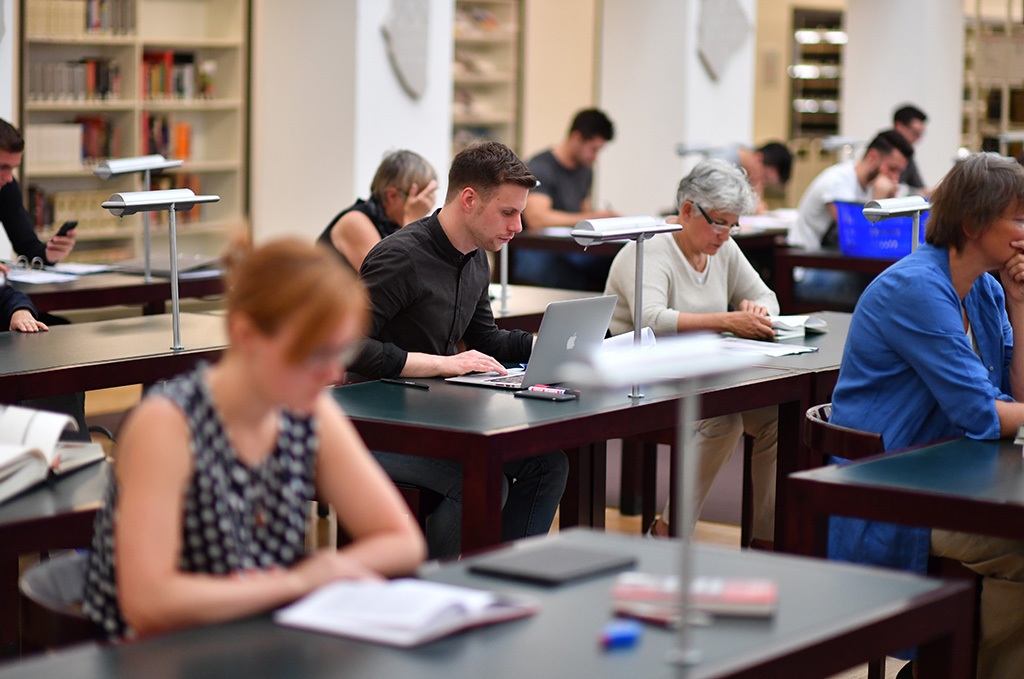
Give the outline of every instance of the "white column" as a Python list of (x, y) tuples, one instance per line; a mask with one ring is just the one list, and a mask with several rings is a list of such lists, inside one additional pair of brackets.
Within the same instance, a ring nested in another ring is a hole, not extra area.
[(710, 76), (698, 53), (698, 29), (703, 1), (697, 0), (603, 0), (601, 22), (598, 106), (605, 109), (616, 125), (616, 140), (607, 146), (597, 164), (595, 189), (598, 206), (605, 203), (625, 214), (653, 214), (662, 209), (674, 207), (675, 188), (688, 166), (674, 152), (678, 142), (721, 144), (750, 142), (753, 128), (754, 71), (756, 0), (738, 0), (748, 25), (741, 30), (744, 38), (716, 79)]
[(429, 2), (428, 79), (422, 98), (413, 101), (406, 95), (391, 68), (381, 28), (392, 2), (385, 0), (305, 0), (301, 2), (253, 0), (253, 31), (250, 202), (254, 239), (258, 242), (276, 234), (315, 238), (335, 214), (359, 197), (367, 197), (371, 177), (385, 152), (405, 147), (424, 155), (435, 167), (444, 182), (450, 162), (453, 20), (452, 2)]
[(892, 112), (903, 103), (913, 103), (928, 115), (926, 135), (915, 146), (915, 161), (926, 183), (934, 186), (952, 165), (954, 155), (961, 143), (964, 38), (963, 0), (857, 0), (847, 5), (844, 21), (849, 40), (843, 52), (841, 134), (868, 140), (881, 130), (892, 126)]

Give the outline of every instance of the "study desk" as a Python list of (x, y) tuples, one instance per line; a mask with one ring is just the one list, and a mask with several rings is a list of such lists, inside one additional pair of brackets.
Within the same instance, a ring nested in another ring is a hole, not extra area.
[[(579, 399), (562, 403), (515, 398), (510, 391), (448, 383), (440, 379), (416, 379), (430, 385), (429, 391), (374, 381), (337, 387), (332, 392), (369, 447), (375, 450), (459, 461), (463, 469), (463, 506), (462, 547), (465, 553), (500, 542), (502, 469), (505, 462), (562, 448), (570, 458), (570, 478), (560, 506), (560, 525), (604, 525), (606, 462), (603, 447), (606, 440), (674, 428), (678, 417), (678, 401), (691, 387), (680, 385), (643, 385), (644, 398), (634, 402), (628, 397), (629, 389), (584, 392)], [(807, 466), (799, 460), (799, 425), (809, 397), (809, 378), (803, 373), (772, 367), (755, 367), (701, 381), (701, 418), (770, 405), (780, 406), (778, 478)], [(786, 493), (777, 493), (777, 513), (785, 514)]]
[(223, 318), (202, 314), (181, 313), (180, 318), (181, 339), (185, 349), (172, 352), (172, 318), (170, 314), (116, 319), (52, 327), (46, 332), (34, 333), (0, 332), (0, 402), (15, 402), (26, 399), (132, 384), (154, 382), (185, 371), (200, 360), (214, 361), (226, 348), (226, 334)]
[[(777, 614), (771, 619), (716, 619), (712, 625), (694, 629), (694, 645), (702, 654), (699, 662), (683, 671), (667, 663), (666, 656), (675, 643), (674, 631), (645, 625), (637, 647), (605, 653), (596, 642), (604, 624), (611, 620), (609, 597), (614, 574), (546, 589), (472, 574), (466, 570), (472, 559), (421, 569), (420, 577), (447, 583), (533, 596), (540, 602), (540, 612), (530, 617), (472, 629), (416, 648), (400, 649), (279, 626), (266, 615), (115, 646), (85, 645), (0, 667), (0, 679), (55, 677), (77, 679), (217, 677), (221, 679), (259, 679), (275, 677), (373, 679), (403, 677), (431, 679), (587, 677), (593, 679), (639, 677), (706, 679), (781, 677), (823, 678), (901, 647), (920, 645), (921, 679), (964, 679), (969, 676), (969, 621), (972, 599), (966, 585), (905, 574), (770, 554), (697, 546), (694, 553), (696, 574), (773, 578), (780, 586)], [(673, 572), (678, 543), (572, 531), (544, 540), (558, 540), (588, 548), (635, 554), (641, 570), (658, 573)]]
[[(892, 259), (856, 257), (844, 255), (837, 250), (807, 251), (800, 248), (780, 247), (775, 250), (775, 284), (774, 289), (783, 313), (788, 314), (805, 314), (821, 308), (821, 303), (812, 301), (807, 302), (795, 300), (793, 270), (797, 267), (843, 271), (866, 274), (876, 276), (898, 260)], [(852, 311), (851, 307), (836, 310), (845, 311)]]
[(766, 357), (763, 365), (785, 368), (811, 374), (813, 378), (811, 389), (811, 405), (829, 402), (837, 380), (843, 354), (852, 319), (852, 313), (839, 311), (816, 311), (810, 314), (825, 321), (829, 332), (818, 334), (808, 334), (803, 338), (783, 340), (782, 344), (796, 344), (815, 347), (818, 351), (778, 357)]
[(19, 555), (56, 549), (88, 547), (91, 542), (92, 528), (96, 512), (102, 504), (108, 481), (109, 466), (105, 463), (91, 465), (40, 484), (0, 505), (0, 652), (5, 658), (18, 654), (18, 634), (20, 615), (20, 600), (18, 592)]
[(794, 474), (789, 479), (790, 506), (787, 551), (803, 554), (823, 554), (827, 515), (839, 515), (901, 524), (960, 531), (1024, 540), (1024, 465), (1020, 447), (1010, 440), (980, 441), (963, 438), (881, 455), (841, 465), (831, 465)]
[[(498, 327), (506, 330), (519, 329), (529, 332), (537, 332), (548, 304), (552, 302), (570, 300), (596, 296), (601, 293), (590, 291), (582, 291), (522, 285), (508, 285), (507, 313), (502, 314), (500, 296), (491, 300), (492, 312)], [(500, 295), (500, 285), (491, 285), (492, 294)]]
[[(11, 285), (29, 296), (39, 312), (96, 308), (123, 305), (141, 305), (146, 315), (164, 313), (167, 300), (171, 300), (171, 288), (168, 278), (155, 277), (147, 284), (143, 276), (120, 273), (100, 273), (80, 276), (77, 280), (56, 283), (34, 284), (11, 281)], [(185, 275), (179, 278), (179, 298), (196, 298), (223, 294), (224, 288), (224, 274), (218, 273), (212, 276), (194, 277)]]

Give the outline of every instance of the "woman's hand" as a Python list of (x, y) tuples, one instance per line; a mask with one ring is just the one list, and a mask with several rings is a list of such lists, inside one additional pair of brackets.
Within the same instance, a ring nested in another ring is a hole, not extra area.
[(727, 329), (738, 337), (765, 340), (774, 339), (774, 331), (771, 326), (771, 322), (767, 315), (748, 311), (735, 311), (727, 314)]
[(420, 191), (418, 185), (414, 183), (410, 188), (403, 208), (404, 220), (403, 226), (420, 219), (430, 214), (436, 203), (436, 198), (437, 180), (432, 180)]
[(769, 316), (767, 308), (751, 300), (742, 300), (738, 306), (738, 310), (741, 311), (750, 312), (762, 316)]
[(327, 548), (316, 551), (293, 567), (290, 572), (298, 579), (300, 591), (304, 594), (330, 582), (341, 579), (352, 580), (379, 580), (383, 579), (381, 575), (354, 559), (333, 549)]
[(48, 330), (48, 326), (38, 320), (26, 309), (19, 309), (12, 315), (9, 329), (12, 331), (31, 333)]
[(1011, 242), (1012, 246), (1018, 248), (1017, 252), (1005, 263), (1000, 273), (1000, 278), (1007, 300), (1016, 305), (1024, 305), (1024, 240)]

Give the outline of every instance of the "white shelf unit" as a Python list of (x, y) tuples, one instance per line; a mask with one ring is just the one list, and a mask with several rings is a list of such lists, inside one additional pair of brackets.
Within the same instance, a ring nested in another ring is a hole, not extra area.
[(518, 143), (519, 71), (521, 8), (519, 0), (455, 0), (455, 46), (453, 70), (453, 154), (476, 140), (483, 138), (499, 141), (515, 149)]
[[(110, 261), (140, 255), (143, 241), (140, 216), (117, 220), (99, 206), (98, 197), (119, 191), (142, 190), (143, 175), (129, 175), (104, 181), (92, 175), (93, 166), (106, 157), (126, 157), (165, 151), (145, 144), (146, 121), (157, 121), (161, 134), (166, 123), (168, 146), (164, 155), (184, 158), (184, 167), (154, 178), (154, 188), (187, 183), (199, 193), (220, 195), (221, 201), (197, 207), (197, 215), (182, 214), (178, 220), (179, 252), (213, 254), (221, 252), (234, 230), (248, 230), (247, 171), (249, 32), (250, 0), (22, 0), (20, 126), (28, 139), (19, 179), (32, 215), (36, 216), (35, 202), (29, 199), (29, 187), (52, 198), (53, 209), (42, 217), (41, 237), (47, 237), (64, 219), (79, 218), (79, 238), (72, 258), (81, 261)], [(105, 120), (116, 142), (102, 148), (97, 156), (84, 159), (72, 149), (60, 148), (62, 161), (48, 163), (38, 145), (40, 125), (77, 123), (84, 117)], [(66, 65), (91, 60), (97, 63), (95, 81), (102, 86), (102, 64), (111, 64), (119, 79), (119, 89), (102, 94), (91, 88), (88, 64), (82, 77)], [(148, 69), (152, 73), (173, 72), (176, 93), (165, 93), (166, 78), (155, 78), (161, 85), (146, 90), (143, 80)], [(166, 248), (166, 215), (153, 214), (154, 248)], [(107, 19), (116, 14), (118, 25), (88, 28), (89, 16)]]

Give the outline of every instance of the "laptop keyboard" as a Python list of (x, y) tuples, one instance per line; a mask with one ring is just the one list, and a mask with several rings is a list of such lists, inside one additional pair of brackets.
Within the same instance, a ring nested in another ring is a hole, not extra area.
[(511, 376), (505, 375), (490, 378), (484, 381), (487, 383), (498, 386), (507, 387), (518, 388), (522, 386), (524, 374), (520, 374)]

